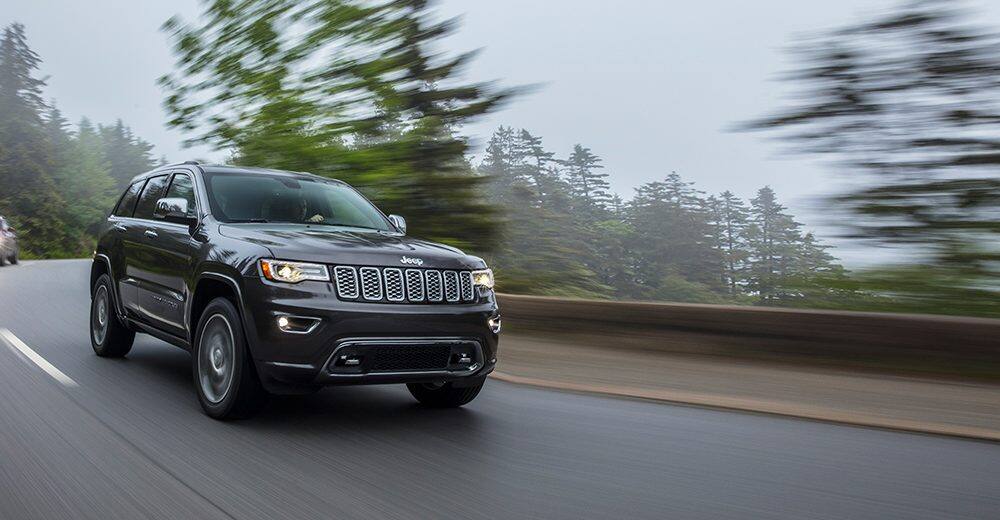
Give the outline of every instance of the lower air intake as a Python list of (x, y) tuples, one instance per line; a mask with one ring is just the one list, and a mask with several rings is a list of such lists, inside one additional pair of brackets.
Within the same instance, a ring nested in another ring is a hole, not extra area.
[(424, 370), (442, 370), (448, 367), (451, 348), (446, 345), (430, 345), (426, 346), (386, 346), (370, 347), (365, 354), (370, 357), (370, 372), (417, 371)]

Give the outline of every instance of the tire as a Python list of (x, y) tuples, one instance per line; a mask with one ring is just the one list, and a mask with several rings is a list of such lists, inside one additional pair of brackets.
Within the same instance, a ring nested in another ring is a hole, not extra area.
[(452, 383), (445, 383), (441, 385), (437, 385), (422, 383), (413, 383), (407, 384), (407, 388), (417, 401), (423, 405), (432, 408), (453, 408), (460, 407), (474, 400), (483, 388), (485, 381), (477, 385), (466, 387), (454, 387)]
[(248, 349), (240, 316), (232, 302), (222, 297), (213, 300), (206, 306), (200, 318), (193, 348), (192, 370), (196, 393), (204, 412), (211, 417), (219, 420), (247, 418), (257, 412), (267, 400), (268, 395), (261, 384)]
[(12, 265), (17, 265), (19, 262), (19, 251), (15, 250), (15, 251), (11, 256), (9, 259), (9, 263)]
[(99, 357), (118, 358), (125, 356), (131, 349), (134, 341), (135, 333), (119, 321), (117, 314), (114, 310), (111, 279), (105, 274), (99, 277), (92, 290), (92, 303), (90, 313), (90, 337), (93, 350)]

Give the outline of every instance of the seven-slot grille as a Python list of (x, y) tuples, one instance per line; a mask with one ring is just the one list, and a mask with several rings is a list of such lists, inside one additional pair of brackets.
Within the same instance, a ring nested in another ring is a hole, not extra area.
[(471, 271), (465, 271), (428, 269), (413, 269), (342, 266), (337, 266), (333, 268), (338, 297), (343, 300), (348, 300), (395, 303), (461, 303), (475, 301), (475, 294)]

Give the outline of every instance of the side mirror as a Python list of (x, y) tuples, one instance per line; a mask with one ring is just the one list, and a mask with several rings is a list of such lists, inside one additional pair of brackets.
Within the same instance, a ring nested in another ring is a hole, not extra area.
[(405, 219), (401, 216), (393, 214), (388, 216), (388, 218), (390, 221), (401, 233), (406, 234), (407, 227)]
[(181, 198), (162, 198), (157, 201), (154, 211), (153, 216), (156, 219), (183, 224), (190, 224), (196, 221), (195, 217), (189, 215), (188, 200)]

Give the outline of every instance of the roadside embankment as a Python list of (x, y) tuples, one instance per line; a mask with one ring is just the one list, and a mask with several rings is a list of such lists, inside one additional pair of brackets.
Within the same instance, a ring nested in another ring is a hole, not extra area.
[(514, 383), (778, 414), (870, 426), (1000, 440), (1000, 320), (700, 305), (594, 301), (501, 295), (505, 331), (497, 377)]

